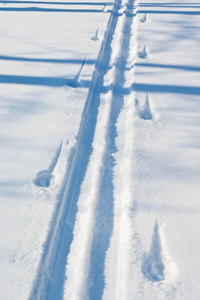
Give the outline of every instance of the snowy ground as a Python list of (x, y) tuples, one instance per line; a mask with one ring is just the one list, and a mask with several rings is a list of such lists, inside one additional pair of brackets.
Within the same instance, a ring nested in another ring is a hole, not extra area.
[(9, 1), (0, 4), (0, 126), (0, 169), (1, 205), (0, 233), (1, 237), (0, 254), (0, 268), (1, 272), (0, 299), (17, 299), (122, 300), (136, 299), (147, 300), (198, 300), (200, 291), (200, 210), (198, 197), (200, 193), (200, 141), (199, 137), (200, 117), (200, 6), (197, 0), (191, 2), (180, 0), (174, 2), (154, 0), (117, 0), (113, 2), (36, 1)]

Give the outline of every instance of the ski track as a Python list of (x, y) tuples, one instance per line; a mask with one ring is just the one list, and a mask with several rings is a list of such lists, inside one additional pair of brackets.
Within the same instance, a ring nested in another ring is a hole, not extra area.
[[(137, 26), (147, 21), (147, 13), (155, 12), (138, 9), (140, 0), (115, 0), (93, 75), (75, 144), (70, 153), (65, 176), (58, 199), (58, 204), (51, 225), (36, 279), (29, 300), (63, 299), (70, 300), (130, 300), (134, 297), (133, 293), (142, 299), (147, 295), (155, 295), (154, 290), (158, 290), (165, 299), (175, 299), (173, 286), (156, 285), (152, 286), (152, 282), (158, 282), (165, 279), (165, 268), (170, 275), (176, 273), (175, 267), (165, 249), (163, 257), (161, 252), (165, 246), (159, 224), (155, 225), (151, 249), (143, 260), (142, 255), (142, 247), (135, 220), (137, 205), (134, 201), (134, 189), (132, 180), (133, 170), (138, 158), (133, 157), (136, 150), (138, 135), (142, 131), (135, 126), (136, 118), (149, 123), (157, 118), (152, 108), (147, 92), (143, 110), (139, 109), (136, 93), (154, 91), (147, 84), (144, 89), (134, 82), (134, 68), (137, 57), (144, 60), (150, 58), (146, 44), (138, 53), (137, 34)], [(59, 159), (62, 148), (62, 142), (48, 170), (41, 171), (37, 175), (35, 183), (39, 185), (49, 187), (50, 181), (41, 184), (41, 176), (51, 176)], [(81, 86), (79, 77), (86, 60), (84, 59), (78, 73), (73, 79), (68, 81), (67, 85), (75, 88)], [(98, 30), (92, 40), (98, 40)], [(141, 267), (143, 271), (145, 279), (141, 278)], [(175, 89), (171, 92), (180, 93), (179, 89)], [(159, 268), (154, 271), (159, 261)]]
[[(132, 228), (132, 222), (130, 216), (130, 210), (132, 203), (131, 178), (131, 170), (132, 166), (130, 157), (132, 152), (133, 142), (133, 123), (135, 102), (134, 101), (134, 94), (131, 89), (133, 77), (131, 66), (136, 55), (137, 51), (135, 40), (135, 34), (132, 33), (132, 24), (135, 16), (134, 11), (133, 0), (121, 5), (123, 12), (118, 16), (118, 20), (112, 43), (111, 70), (104, 76), (104, 84), (111, 81), (110, 88), (106, 95), (101, 95), (99, 109), (93, 145), (93, 152), (88, 167), (85, 179), (81, 189), (81, 195), (78, 204), (78, 209), (77, 219), (74, 232), (74, 238), (68, 259), (67, 272), (67, 280), (65, 288), (65, 299), (102, 299), (105, 284), (106, 284), (105, 299), (126, 299), (125, 281), (128, 275), (128, 267), (130, 260), (127, 249), (129, 249), (131, 244)], [(111, 240), (109, 265), (107, 272), (111, 274), (104, 276), (106, 254)], [(128, 95), (124, 96), (124, 87), (126, 84), (129, 91)], [(120, 134), (120, 127), (123, 128), (125, 123), (124, 133)], [(124, 171), (128, 173), (124, 177)], [(116, 182), (112, 179), (116, 177)]]
[(59, 203), (55, 213), (44, 250), (43, 256), (39, 267), (37, 276), (29, 299), (33, 300), (40, 299), (63, 299), (63, 290), (65, 278), (65, 269), (67, 258), (73, 238), (73, 233), (77, 209), (77, 204), (79, 197), (81, 186), (85, 176), (90, 156), (93, 148), (92, 144), (97, 120), (98, 110), (100, 99), (100, 94), (103, 90), (103, 76), (108, 72), (111, 53), (111, 44), (117, 22), (119, 16), (120, 0), (116, 0), (108, 24), (107, 28), (97, 61), (85, 107), (83, 113), (82, 119), (77, 137), (77, 142), (75, 146), (71, 151), (65, 177), (63, 183), (63, 187), (59, 197)]
[[(106, 258), (105, 275), (105, 286), (103, 299), (129, 299), (128, 280), (132, 258), (131, 257), (131, 247), (134, 234), (134, 227), (131, 215), (131, 210), (133, 203), (132, 183), (131, 179), (133, 163), (132, 158), (134, 134), (134, 118), (135, 110), (134, 103), (135, 95), (131, 88), (134, 77), (134, 73), (131, 66), (133, 66), (137, 51), (137, 44), (136, 40), (137, 28), (137, 3), (130, 0), (127, 4), (127, 8), (124, 17), (124, 22), (122, 30), (122, 35), (120, 43), (121, 47), (121, 53), (116, 64), (117, 78), (113, 92), (113, 96), (116, 102), (121, 101), (122, 107), (116, 123), (116, 140), (123, 141), (123, 147), (117, 147), (115, 155), (116, 164), (113, 170), (114, 202), (114, 214), (113, 231), (110, 242), (110, 246), (107, 252)], [(129, 91), (124, 96), (123, 92), (124, 88)]]
[(137, 54), (137, 1), (131, 0), (126, 1), (116, 0), (108, 24), (95, 69), (77, 137), (77, 143), (71, 151), (61, 193), (60, 193), (58, 206), (54, 216), (39, 268), (38, 274), (29, 300), (44, 299), (63, 299), (64, 292), (64, 299), (76, 300), (83, 299), (128, 299), (128, 281), (131, 256), (131, 246), (135, 234), (131, 217), (131, 210), (133, 199), (131, 177), (133, 163), (132, 158), (134, 133), (135, 93), (132, 89), (134, 76), (133, 68)]

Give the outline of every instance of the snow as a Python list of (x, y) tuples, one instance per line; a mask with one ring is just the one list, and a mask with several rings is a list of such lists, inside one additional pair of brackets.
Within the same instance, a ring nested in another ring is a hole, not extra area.
[(143, 266), (142, 269), (145, 276), (152, 281), (163, 281), (163, 280), (167, 281), (171, 280), (172, 282), (176, 280), (177, 274), (177, 268), (173, 261), (171, 259), (169, 255), (167, 250), (166, 243), (162, 229), (157, 219), (156, 221), (152, 238), (151, 249), (149, 253), (144, 256)]
[[(22, 2), (9, 1), (5, 5), (1, 4), (0, 18), (1, 30), (1, 87), (0, 91), (1, 121), (0, 131), (1, 141), (1, 170), (0, 174), (1, 186), (1, 274), (1, 299), (27, 299), (30, 295), (34, 281), (37, 276), (38, 268), (45, 245), (53, 215), (58, 201), (63, 180), (65, 175), (67, 162), (70, 157), (70, 152), (76, 141), (75, 137), (78, 131), (81, 116), (98, 52), (101, 45), (100, 41), (91, 41), (95, 28), (99, 27), (99, 36), (103, 37), (109, 15), (111, 3), (107, 5), (108, 13), (101, 13), (105, 2), (99, 5), (88, 2), (83, 5), (75, 3), (71, 5), (64, 2), (53, 3), (36, 1), (32, 4), (26, 1)], [(76, 89), (67, 86), (67, 80), (75, 77), (85, 57), (87, 60), (79, 78), (87, 82), (87, 87)], [(57, 162), (52, 166), (58, 148), (63, 140), (63, 146)], [(50, 185), (48, 189), (40, 186), (46, 186)], [(52, 175), (51, 182), (47, 180)], [(32, 10), (33, 5), (37, 8)], [(51, 9), (47, 12), (42, 10)]]
[(199, 207), (200, 181), (200, 141), (199, 137), (200, 119), (200, 62), (200, 42), (199, 4), (197, 0), (190, 3), (186, 0), (169, 1), (119, 0), (113, 2), (35, 1), (6, 1), (0, 4), (0, 108), (0, 185), (1, 189), (0, 248), (0, 299), (68, 299), (72, 300), (99, 299), (195, 300), (199, 298), (200, 258), (200, 211)]

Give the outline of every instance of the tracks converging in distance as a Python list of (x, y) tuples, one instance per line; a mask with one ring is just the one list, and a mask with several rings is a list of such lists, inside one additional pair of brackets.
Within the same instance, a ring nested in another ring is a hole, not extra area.
[[(134, 102), (132, 94), (132, 71), (131, 67), (134, 57), (135, 46), (133, 42), (133, 23), (137, 10), (134, 0), (130, 0), (126, 3), (116, 0), (112, 10), (102, 45), (99, 54), (82, 117), (75, 147), (71, 151), (64, 181), (57, 208), (54, 215), (35, 283), (29, 300), (63, 299), (66, 267), (67, 263), (67, 278), (65, 292), (69, 299), (100, 299), (105, 296), (107, 292), (115, 299), (122, 299), (121, 294), (126, 295), (126, 285), (123, 280), (120, 284), (120, 273), (127, 277), (128, 271), (127, 262), (121, 261), (119, 253), (126, 251), (129, 240), (124, 240), (124, 231), (129, 230), (129, 238), (131, 234), (130, 229), (129, 208), (132, 197), (131, 192), (131, 158), (129, 159), (133, 144), (133, 132)], [(115, 288), (110, 280), (110, 265), (114, 271)], [(125, 133), (120, 133), (120, 122), (125, 122)], [(127, 173), (124, 180), (122, 172), (127, 167)], [(112, 263), (113, 250), (116, 261)], [(81, 159), (78, 153), (84, 153)], [(129, 221), (124, 222), (124, 218)]]

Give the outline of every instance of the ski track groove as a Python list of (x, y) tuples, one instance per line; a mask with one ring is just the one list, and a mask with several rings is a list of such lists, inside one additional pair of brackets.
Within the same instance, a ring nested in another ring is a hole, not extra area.
[[(120, 33), (117, 38), (116, 45), (122, 45), (120, 50), (114, 63), (115, 67), (115, 77), (113, 81), (112, 92), (112, 105), (110, 123), (107, 134), (108, 144), (106, 152), (110, 154), (105, 156), (104, 163), (104, 169), (102, 173), (101, 186), (97, 208), (96, 221), (97, 232), (95, 234), (92, 250), (91, 257), (90, 277), (88, 281), (88, 286), (90, 286), (89, 295), (89, 299), (102, 299), (103, 291), (105, 284), (105, 276), (104, 271), (106, 253), (109, 247), (111, 237), (113, 228), (113, 219), (114, 203), (115, 199), (114, 194), (114, 185), (113, 181), (115, 164), (116, 164), (115, 154), (119, 151), (124, 150), (124, 138), (122, 135), (116, 144), (116, 140), (119, 134), (117, 131), (117, 122), (123, 108), (124, 102), (123, 91), (123, 87), (125, 83), (125, 75), (124, 77), (125, 68), (127, 64), (130, 34), (130, 29), (134, 15), (132, 13), (132, 6), (133, 2), (130, 1), (127, 5), (123, 21), (121, 20), (120, 28), (118, 33)], [(133, 103), (134, 96), (130, 102)], [(106, 299), (115, 299), (111, 297)], [(128, 110), (132, 110), (129, 106)]]
[[(121, 54), (116, 64), (117, 78), (113, 92), (113, 96), (117, 102), (121, 101), (123, 107), (120, 112), (116, 125), (117, 139), (123, 140), (123, 147), (117, 147), (117, 150), (115, 154), (116, 163), (113, 172), (114, 200), (114, 218), (113, 231), (110, 242), (110, 246), (107, 252), (106, 258), (105, 277), (105, 287), (103, 297), (103, 299), (129, 299), (129, 292), (128, 279), (130, 276), (131, 248), (132, 241), (134, 237), (134, 228), (131, 216), (131, 209), (133, 205), (133, 196), (131, 179), (132, 175), (133, 160), (132, 158), (134, 138), (134, 118), (135, 110), (134, 103), (135, 93), (131, 90), (134, 74), (131, 66), (136, 57), (137, 51), (137, 44), (135, 38), (136, 33), (134, 19), (137, 15), (137, 1), (128, 0), (121, 40), (120, 44), (122, 45)], [(125, 96), (123, 92), (125, 84), (129, 92)]]
[[(103, 87), (103, 78), (109, 68), (109, 62), (111, 54), (111, 44), (117, 22), (121, 1), (116, 0), (114, 4), (112, 12), (109, 19), (107, 28), (101, 48), (98, 57), (89, 92), (84, 109), (75, 147), (71, 151), (66, 173), (59, 198), (59, 202), (52, 222), (42, 258), (40, 264), (35, 282), (29, 298), (31, 300), (63, 299), (63, 290), (65, 278), (65, 269), (67, 258), (73, 238), (73, 232), (77, 210), (77, 204), (82, 183), (84, 179), (87, 168), (89, 162), (90, 154), (93, 148), (92, 144), (96, 125), (101, 92)], [(79, 159), (79, 153), (84, 153), (84, 159)]]
[[(132, 162), (130, 156), (132, 149), (134, 114), (134, 99), (135, 95), (132, 89), (133, 78), (127, 80), (126, 76), (131, 77), (132, 72), (132, 60), (136, 58), (137, 47), (133, 44), (134, 49), (131, 49), (132, 29), (133, 20), (137, 13), (137, 6), (134, 0), (130, 0), (122, 6), (121, 0), (116, 0), (114, 4), (102, 45), (98, 57), (81, 121), (76, 144), (71, 151), (61, 193), (39, 268), (36, 280), (31, 293), (30, 300), (63, 299), (64, 285), (66, 277), (65, 271), (67, 263), (67, 277), (64, 298), (72, 300), (85, 299), (121, 299), (127, 296), (126, 280), (129, 270), (128, 263), (129, 259), (131, 240), (133, 233), (130, 215), (132, 198), (131, 181), (131, 172)], [(119, 122), (125, 123), (125, 133), (120, 134)], [(127, 93), (123, 92), (128, 82)], [(123, 177), (124, 170), (127, 170), (127, 176)], [(79, 153), (83, 153), (83, 158), (79, 158)], [(123, 145), (120, 149), (120, 141), (123, 141)], [(73, 267), (75, 261), (78, 267)], [(128, 259), (121, 259), (122, 255)]]
[[(69, 256), (67, 270), (66, 299), (102, 299), (104, 284), (104, 267), (105, 253), (109, 245), (112, 228), (113, 194), (113, 186), (112, 182), (113, 172), (113, 168), (115, 161), (112, 155), (117, 150), (115, 144), (115, 139), (117, 135), (115, 126), (117, 119), (122, 107), (122, 101), (118, 101), (113, 94), (113, 88), (116, 87), (118, 74), (117, 75), (115, 64), (121, 56), (121, 52), (118, 48), (121, 40), (121, 28), (123, 24), (122, 18), (124, 14), (120, 14), (112, 43), (111, 70), (104, 76), (104, 83), (111, 82), (110, 89), (106, 95), (101, 95), (101, 100), (93, 145), (93, 151), (84, 182), (82, 187), (81, 194), (79, 201), (79, 208), (75, 230), (74, 239)], [(104, 223), (108, 224), (107, 229), (103, 228)], [(104, 205), (106, 205), (107, 210), (105, 218), (105, 209)], [(117, 40), (115, 43), (115, 36)]]
[[(79, 201), (79, 208), (75, 230), (74, 238), (69, 256), (67, 270), (67, 281), (65, 289), (65, 293), (66, 299), (96, 299), (94, 300), (102, 299), (105, 284), (104, 267), (105, 259), (107, 250), (108, 250), (113, 227), (113, 210), (125, 210), (122, 216), (116, 216), (115, 223), (119, 223), (122, 227), (127, 224), (125, 230), (116, 233), (114, 227), (114, 238), (119, 242), (114, 247), (115, 250), (119, 246), (115, 262), (116, 268), (112, 266), (111, 271), (115, 270), (118, 275), (115, 279), (115, 286), (119, 287), (120, 293), (116, 287), (105, 299), (121, 299), (125, 296), (124, 286), (119, 283), (123, 282), (121, 273), (127, 277), (128, 260), (124, 269), (120, 260), (121, 252), (127, 257), (126, 248), (130, 247), (132, 230), (132, 222), (130, 218), (130, 208), (132, 199), (131, 194), (131, 161), (125, 157), (129, 157), (132, 152), (134, 106), (135, 108), (134, 96), (131, 92), (131, 87), (132, 79), (128, 80), (129, 90), (129, 95), (125, 98), (123, 92), (124, 85), (127, 84), (125, 73), (127, 65), (131, 66), (131, 58), (136, 58), (137, 48), (133, 43), (134, 50), (133, 54), (130, 48), (131, 36), (131, 28), (134, 16), (133, 11), (133, 1), (130, 0), (125, 6), (126, 8), (119, 19), (113, 39), (111, 61), (111, 87), (107, 95), (101, 96), (101, 100), (93, 145), (93, 152), (81, 191), (81, 195)], [(120, 149), (120, 140), (117, 146), (116, 142), (118, 135), (118, 120), (123, 113), (123, 121), (126, 125), (126, 133), (120, 137), (124, 142), (124, 149)], [(116, 184), (112, 181), (116, 174), (119, 178), (119, 189), (116, 193)], [(124, 174), (124, 165), (128, 171), (128, 178), (124, 179), (122, 174)], [(117, 194), (128, 199), (119, 204), (120, 200)], [(116, 171), (115, 163), (117, 162), (119, 166), (119, 171)], [(129, 233), (128, 239), (122, 237), (126, 235), (126, 229)], [(118, 161), (114, 156), (119, 156)], [(107, 281), (113, 282), (112, 278)], [(132, 71), (130, 67), (128, 74)], [(116, 261), (120, 261), (117, 265)], [(100, 156), (97, 155), (101, 152)]]

